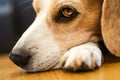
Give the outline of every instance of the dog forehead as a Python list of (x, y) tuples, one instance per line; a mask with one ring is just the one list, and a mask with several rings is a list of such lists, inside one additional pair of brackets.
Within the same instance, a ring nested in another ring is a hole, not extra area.
[(47, 7), (51, 4), (52, 0), (40, 0), (40, 2), (38, 2), (40, 5), (40, 7), (45, 9)]
[(40, 3), (40, 7), (44, 7), (49, 5), (52, 4), (60, 3), (67, 2), (80, 2), (82, 0), (37, 0), (41, 2), (37, 2)]
[(82, 0), (56, 0), (59, 2), (69, 1), (80, 2)]

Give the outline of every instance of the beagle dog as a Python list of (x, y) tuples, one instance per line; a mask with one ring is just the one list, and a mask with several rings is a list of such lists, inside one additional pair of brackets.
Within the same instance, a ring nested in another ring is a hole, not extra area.
[(26, 30), (22, 36), (18, 41), (11, 52), (9, 57), (16, 65), (20, 66), (20, 67), (28, 72), (47, 71), (45, 70), (59, 69), (61, 68), (72, 71), (87, 70), (93, 70), (93, 69), (101, 67), (103, 58), (102, 56), (102, 52), (98, 45), (99, 40), (100, 41), (104, 41), (105, 44), (108, 50), (113, 54), (119, 57), (120, 57), (120, 4), (120, 0), (34, 0), (33, 2), (33, 6), (36, 13), (36, 17), (32, 25)]

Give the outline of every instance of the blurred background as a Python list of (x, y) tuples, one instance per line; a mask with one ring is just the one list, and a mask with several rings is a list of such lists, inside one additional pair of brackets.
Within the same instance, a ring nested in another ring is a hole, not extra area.
[(32, 1), (34, 0), (0, 0), (0, 54), (5, 53), (9, 53), (19, 38), (26, 29), (30, 26), (33, 21), (35, 17), (35, 15), (34, 11), (32, 7)]

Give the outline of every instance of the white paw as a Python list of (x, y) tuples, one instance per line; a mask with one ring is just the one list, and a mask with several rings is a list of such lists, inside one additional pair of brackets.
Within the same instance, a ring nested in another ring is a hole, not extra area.
[(60, 62), (60, 65), (65, 69), (73, 71), (84, 70), (91, 70), (101, 66), (102, 64), (102, 60), (103, 56), (102, 58), (102, 53), (98, 46), (96, 46), (98, 45), (92, 42), (88, 42), (88, 43), (83, 44), (79, 46), (74, 47), (72, 48), (64, 54)]

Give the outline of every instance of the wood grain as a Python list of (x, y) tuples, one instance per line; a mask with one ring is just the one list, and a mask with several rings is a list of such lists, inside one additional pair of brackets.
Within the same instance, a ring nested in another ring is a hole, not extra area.
[(85, 72), (77, 72), (75, 73), (69, 72), (62, 70), (57, 70), (44, 72), (34, 73), (27, 73), (20, 68), (15, 65), (9, 60), (8, 55), (0, 55), (0, 80), (120, 80), (120, 59), (115, 57), (109, 57), (110, 60), (103, 64), (103, 66), (99, 69), (93, 71)]

